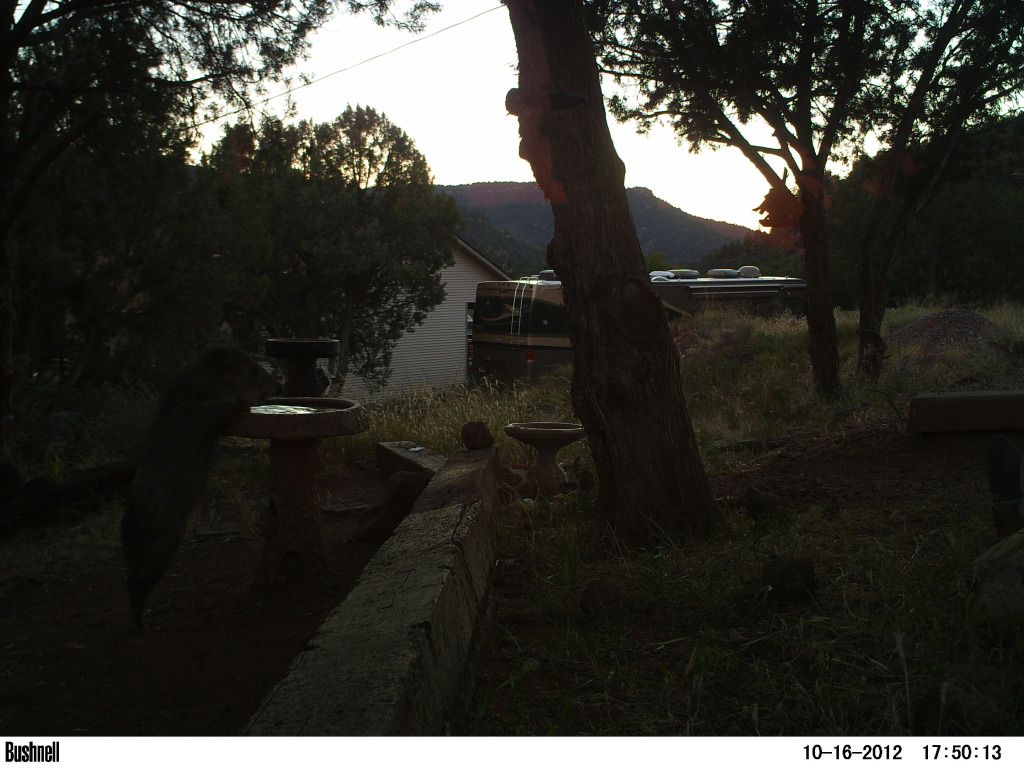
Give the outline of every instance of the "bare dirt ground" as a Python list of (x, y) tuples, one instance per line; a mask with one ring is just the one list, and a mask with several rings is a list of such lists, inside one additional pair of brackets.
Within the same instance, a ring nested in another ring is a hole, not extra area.
[[(213, 505), (224, 512), (213, 521), (202, 519), (148, 602), (144, 631), (131, 628), (124, 585), (124, 571), (116, 544), (116, 514), (80, 522), (78, 530), (25, 532), (18, 543), (20, 549), (38, 544), (41, 553), (59, 551), (63, 539), (99, 538), (95, 552), (66, 557), (43, 553), (33, 568), (14, 567), (7, 556), (0, 577), (0, 733), (30, 735), (229, 735), (238, 733), (331, 609), (340, 603), (375, 550), (376, 544), (351, 540), (352, 521), (344, 515), (324, 515), (322, 528), (330, 569), (325, 581), (256, 595), (249, 588), (263, 544), (258, 536), (240, 527), (235, 503), (218, 504), (212, 487)], [(370, 503), (382, 480), (376, 472), (351, 468), (325, 471), (320, 482), (321, 498)], [(246, 491), (256, 505), (262, 491), (257, 483)]]

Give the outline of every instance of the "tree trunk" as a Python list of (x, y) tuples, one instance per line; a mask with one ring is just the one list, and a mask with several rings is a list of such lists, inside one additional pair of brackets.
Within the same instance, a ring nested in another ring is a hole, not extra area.
[(721, 521), (700, 459), (682, 391), (679, 356), (671, 339), (662, 306), (651, 288), (625, 195), (623, 164), (615, 152), (608, 129), (597, 68), (579, 0), (507, 0), (519, 56), (519, 88), (508, 92), (507, 107), (520, 118), (521, 156), (528, 161), (554, 212), (555, 232), (546, 255), (561, 279), (575, 358), (572, 392), (573, 406), (586, 431), (598, 475), (601, 505), (616, 533), (631, 542), (648, 543), (674, 536), (698, 540), (718, 528)]
[(803, 189), (800, 194), (802, 206), (799, 227), (802, 240), (805, 276), (807, 282), (806, 309), (813, 380), (816, 390), (825, 398), (834, 400), (839, 396), (840, 388), (838, 346), (829, 270), (829, 258), (826, 229), (825, 210), (821, 195)]
[[(883, 159), (878, 196), (866, 221), (858, 257), (859, 344), (858, 375), (871, 382), (877, 381), (883, 366), (887, 347), (881, 335), (881, 328), (889, 298), (895, 265), (905, 249), (911, 224), (928, 202), (942, 178), (963, 131), (963, 123), (974, 109), (971, 102), (960, 102), (952, 113), (951, 124), (941, 136), (932, 140), (922, 156), (913, 154), (906, 149), (905, 143), (889, 151)], [(906, 164), (915, 171), (909, 175), (900, 168), (909, 158), (914, 162)]]
[(8, 498), (21, 487), (22, 480), (12, 463), (11, 454), (11, 434), (13, 423), (12, 397), (14, 382), (13, 360), (15, 313), (13, 298), (13, 271), (4, 233), (0, 231), (0, 498)]
[(345, 305), (343, 313), (342, 324), (338, 335), (340, 346), (336, 378), (332, 390), (333, 396), (339, 396), (347, 381), (351, 356), (351, 338), (354, 325), (354, 313), (356, 302), (356, 298), (353, 291), (347, 290), (345, 294)]
[(923, 170), (914, 177), (904, 181), (902, 191), (896, 192), (897, 170), (894, 160), (890, 159), (884, 177), (884, 185), (868, 219), (858, 256), (859, 349), (858, 362), (858, 375), (871, 383), (877, 381), (883, 366), (887, 347), (881, 335), (881, 328), (889, 298), (895, 266), (906, 246), (909, 229), (915, 217), (923, 209), (943, 174), (961, 133), (959, 127), (932, 144)]
[(858, 358), (858, 375), (870, 382), (876, 382), (881, 372), (887, 348), (886, 344), (881, 334), (881, 328), (886, 306), (889, 281), (881, 279), (879, 272), (890, 259), (879, 258), (878, 248), (886, 247), (877, 236), (869, 235), (865, 240), (858, 255), (858, 293), (859, 315), (858, 335), (859, 339)]

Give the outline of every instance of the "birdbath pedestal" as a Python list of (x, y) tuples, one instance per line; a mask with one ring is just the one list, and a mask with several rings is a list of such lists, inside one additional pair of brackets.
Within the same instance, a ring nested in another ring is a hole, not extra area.
[(527, 470), (527, 476), (536, 482), (540, 493), (547, 495), (552, 495), (558, 492), (566, 481), (566, 476), (557, 463), (557, 452), (563, 447), (584, 437), (586, 432), (580, 425), (571, 423), (551, 422), (531, 422), (527, 423), (511, 423), (504, 428), (507, 435), (537, 450), (536, 463)]
[(316, 362), (317, 358), (336, 357), (340, 354), (340, 342), (336, 339), (271, 338), (265, 341), (266, 356), (282, 360), (285, 370), (284, 394), (289, 397), (317, 397), (323, 393), (324, 388), (318, 384), (316, 377)]
[(367, 422), (362, 405), (348, 400), (325, 398), (274, 398), (265, 404), (252, 407), (235, 415), (222, 432), (226, 435), (270, 440), (269, 492), (270, 508), (264, 529), (265, 547), (255, 580), (257, 585), (267, 585), (321, 575), (327, 568), (320, 531), (317, 492), (317, 477), (319, 469), (318, 442), (323, 438), (356, 434), (366, 430)]

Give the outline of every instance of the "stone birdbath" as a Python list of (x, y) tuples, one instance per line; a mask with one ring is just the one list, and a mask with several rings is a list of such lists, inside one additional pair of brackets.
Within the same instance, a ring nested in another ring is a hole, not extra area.
[(282, 360), (285, 370), (285, 379), (284, 394), (289, 397), (317, 397), (323, 393), (324, 389), (316, 380), (317, 358), (337, 357), (340, 353), (340, 342), (336, 339), (272, 338), (265, 341), (266, 356)]
[(537, 483), (539, 494), (552, 495), (558, 492), (566, 481), (566, 477), (556, 460), (557, 452), (563, 447), (584, 437), (585, 432), (582, 426), (573, 423), (551, 422), (510, 423), (504, 428), (505, 434), (537, 450), (536, 463), (527, 470), (527, 476)]
[(235, 415), (222, 432), (226, 435), (270, 440), (269, 484), (270, 488), (270, 513), (264, 528), (265, 547), (256, 578), (256, 585), (268, 585), (322, 575), (327, 566), (320, 532), (317, 481), (319, 468), (318, 441), (324, 438), (356, 434), (365, 431), (368, 425), (363, 407), (358, 403), (341, 399), (311, 397), (307, 398), (276, 398)]

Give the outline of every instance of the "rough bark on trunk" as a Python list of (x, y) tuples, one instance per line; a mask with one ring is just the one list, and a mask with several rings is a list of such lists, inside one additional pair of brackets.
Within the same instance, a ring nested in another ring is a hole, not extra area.
[[(858, 376), (872, 382), (877, 381), (883, 366), (887, 347), (881, 335), (881, 327), (890, 295), (895, 264), (904, 252), (910, 226), (934, 193), (962, 136), (965, 122), (970, 114), (980, 108), (980, 103), (971, 97), (957, 103), (949, 115), (947, 128), (922, 151), (911, 148), (912, 111), (908, 110), (891, 148), (882, 159), (877, 196), (866, 222), (858, 256), (859, 343)], [(962, 88), (965, 94), (981, 94), (984, 89), (976, 81), (972, 87)]]
[(881, 325), (884, 318), (885, 307), (877, 304), (874, 295), (870, 295), (861, 288), (859, 292), (858, 357), (858, 376), (869, 382), (877, 382), (881, 372), (888, 348), (881, 333)]
[(9, 253), (7, 249), (4, 236), (0, 232), (0, 497), (8, 497), (21, 486), (21, 478), (13, 465), (10, 451), (13, 422), (12, 398), (14, 379), (13, 354), (15, 314), (13, 299), (13, 279)]
[(833, 399), (838, 398), (840, 387), (837, 336), (829, 271), (829, 258), (824, 205), (820, 195), (805, 190), (801, 192), (802, 211), (798, 225), (802, 241), (804, 266), (807, 288), (805, 305), (809, 335), (810, 355), (815, 388), (824, 398)]
[(876, 382), (883, 368), (887, 347), (881, 335), (881, 328), (890, 294), (895, 266), (905, 249), (910, 225), (927, 203), (944, 173), (950, 157), (959, 139), (961, 128), (946, 132), (942, 139), (934, 142), (921, 163), (924, 167), (911, 178), (902, 180), (902, 189), (897, 193), (897, 185), (900, 181), (896, 159), (890, 158), (883, 176), (882, 190), (872, 209), (858, 256), (859, 345), (858, 375), (868, 381)]
[(353, 293), (350, 289), (345, 296), (345, 305), (339, 337), (340, 346), (336, 379), (332, 388), (333, 396), (337, 396), (342, 392), (347, 381), (350, 366), (351, 352), (351, 339), (354, 322), (354, 311), (356, 299)]
[(859, 254), (858, 267), (858, 294), (859, 316), (858, 335), (859, 339), (858, 354), (858, 375), (870, 382), (877, 381), (884, 362), (887, 346), (881, 334), (881, 328), (887, 301), (889, 280), (884, 278), (878, 272), (885, 269), (886, 264), (891, 264), (895, 259), (879, 259), (877, 249), (887, 247), (877, 237), (869, 236)]
[[(939, 170), (929, 174), (929, 179), (923, 182), (921, 178), (911, 180), (899, 194), (897, 188), (901, 175), (899, 160), (904, 154), (893, 149), (883, 161), (877, 196), (866, 222), (858, 254), (858, 303), (859, 309), (858, 342), (858, 376), (870, 382), (876, 382), (883, 367), (887, 346), (880, 333), (890, 292), (893, 269), (904, 242), (907, 227), (919, 201), (937, 178), (948, 157), (947, 151), (939, 164)], [(955, 136), (949, 137), (949, 152), (955, 142)]]
[(608, 129), (597, 68), (579, 0), (507, 0), (519, 56), (519, 88), (509, 92), (506, 106), (520, 119), (521, 156), (528, 161), (554, 212), (555, 235), (548, 247), (548, 261), (561, 278), (575, 360), (572, 390), (573, 407), (586, 430), (598, 475), (601, 505), (616, 533), (631, 542), (648, 543), (674, 536), (698, 540), (716, 529), (721, 521), (699, 456), (683, 394), (678, 353), (670, 336), (662, 307), (651, 287), (625, 195), (623, 164), (615, 152)]

